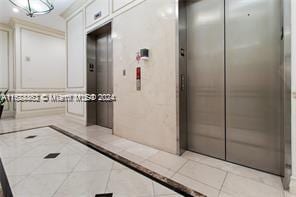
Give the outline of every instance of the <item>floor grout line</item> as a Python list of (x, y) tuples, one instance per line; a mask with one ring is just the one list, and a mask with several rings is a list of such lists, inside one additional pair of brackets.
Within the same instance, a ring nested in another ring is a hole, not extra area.
[(195, 182), (197, 182), (212, 188), (213, 189), (217, 190), (218, 192), (219, 190), (219, 189), (206, 183), (202, 182), (199, 180), (193, 179), (195, 178), (190, 177), (187, 175), (180, 173), (179, 174)]
[(184, 164), (177, 169), (172, 176), (173, 178), (186, 164), (190, 161), (187, 160)]
[(114, 161), (113, 161), (111, 170), (110, 170), (109, 174), (105, 188), (105, 193), (107, 193), (108, 186), (110, 181), (111, 174), (113, 170), (114, 165)]
[[(251, 178), (238, 173), (234, 172), (230, 170), (226, 170), (221, 168), (210, 165), (206, 163), (202, 163), (204, 162), (193, 160), (195, 159), (188, 158), (188, 160), (189, 160), (196, 163), (213, 168), (224, 172), (228, 174), (228, 173), (233, 174), (240, 177), (260, 183), (270, 187), (274, 187), (274, 185), (268, 184), (259, 180), (255, 178)], [(281, 177), (272, 174), (264, 173), (266, 172), (257, 171), (254, 169), (249, 168), (242, 166), (241, 166), (237, 164), (230, 163), (230, 164), (236, 166), (234, 167), (245, 168), (249, 170), (253, 170), (257, 172), (254, 173), (261, 173), (272, 176), (279, 178)], [(284, 189), (275, 188), (278, 190), (282, 190)], [(216, 158), (212, 158), (210, 159), (214, 159)], [(222, 160), (221, 162), (223, 162)], [(226, 164), (228, 164), (227, 162)]]
[(225, 176), (222, 184), (221, 183), (221, 187), (219, 191), (219, 197), (221, 193), (226, 180), (228, 176), (228, 171)]

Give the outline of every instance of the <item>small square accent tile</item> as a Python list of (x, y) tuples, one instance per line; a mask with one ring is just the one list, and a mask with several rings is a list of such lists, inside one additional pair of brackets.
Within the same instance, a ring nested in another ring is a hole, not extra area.
[(30, 135), (32, 136), (28, 136), (24, 139), (32, 139), (38, 136), (34, 135)]
[(60, 155), (60, 153), (52, 153), (48, 154), (48, 155), (43, 158), (45, 159), (53, 159)]
[(114, 195), (111, 193), (107, 193), (109, 194), (96, 194), (95, 197), (112, 197)]

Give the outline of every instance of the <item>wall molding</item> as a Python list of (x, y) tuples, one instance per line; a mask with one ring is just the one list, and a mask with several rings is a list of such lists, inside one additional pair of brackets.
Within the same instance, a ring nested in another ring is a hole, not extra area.
[(68, 36), (68, 26), (69, 22), (80, 14), (82, 14), (83, 20), (83, 33), (84, 35), (85, 18), (84, 13), (81, 9), (79, 12), (75, 13), (75, 15), (71, 16), (71, 18), (66, 21), (66, 30), (67, 34), (66, 39), (66, 75), (66, 88), (69, 89), (76, 89), (85, 90), (86, 79), (85, 74), (86, 76), (86, 64), (87, 66), (86, 57), (86, 40), (84, 36), (83, 41), (83, 52), (84, 50), (83, 59), (83, 77), (82, 81), (83, 81), (81, 85), (79, 86), (70, 86), (69, 83), (69, 66), (68, 61), (69, 63), (68, 43), (69, 45)]
[[(107, 17), (103, 18), (102, 19), (95, 22), (91, 25), (87, 27), (85, 27), (86, 29), (86, 34), (93, 31), (97, 29), (101, 26), (107, 23), (117, 17), (121, 15), (138, 6), (146, 1), (147, 0), (134, 0), (114, 11), (113, 8), (113, 4), (111, 4), (112, 6), (110, 13)], [(85, 7), (84, 8), (85, 10)]]
[(55, 115), (60, 114), (64, 114), (64, 108), (60, 108), (60, 109), (47, 110), (43, 110), (29, 111), (23, 112), (21, 113), (17, 113), (15, 114), (15, 118), (24, 118), (31, 117), (42, 116)]
[(8, 24), (0, 23), (0, 30), (2, 30), (11, 31), (12, 29), (10, 25)]
[(8, 48), (7, 49), (7, 57), (8, 63), (7, 67), (8, 65), (7, 74), (7, 82), (6, 80), (7, 85), (6, 87), (4, 86), (0, 86), (0, 89), (8, 89), (9, 87), (10, 78), (10, 74), (11, 70), (10, 69), (11, 61), (9, 57), (10, 57), (10, 32), (7, 28), (7, 30), (5, 29), (2, 30), (1, 28), (0, 31), (7, 33), (7, 42), (6, 40), (7, 44), (6, 42)]
[(51, 37), (53, 37), (64, 40), (64, 36), (60, 36), (53, 34), (51, 34), (40, 31), (34, 29), (30, 29), (26, 27), (20, 27), (20, 52), (20, 71), (20, 89), (31, 89), (40, 90), (44, 89), (59, 90), (65, 90), (65, 88), (43, 88), (33, 87), (35, 88), (29, 87), (24, 87), (23, 84), (23, 56), (22, 52), (23, 40), (23, 30), (32, 32), (43, 35)]
[(48, 107), (44, 108), (32, 109), (24, 109), (23, 107), (23, 103), (20, 103), (21, 112), (29, 112), (44, 111), (53, 110), (57, 110), (59, 109), (64, 110), (65, 108), (64, 106), (60, 107)]
[[(64, 94), (65, 90), (65, 86), (64, 82), (65, 78), (63, 74), (63, 83), (61, 79), (60, 81), (64, 84), (58, 83), (51, 84), (49, 80), (42, 88), (37, 82), (32, 85), (31, 84), (25, 85), (23, 79), (24, 75), (23, 54), (24, 35), (24, 31), (31, 33), (28, 38), (33, 39), (40, 39), (44, 39), (48, 42), (55, 41), (49, 39), (57, 39), (57, 43), (61, 43), (61, 47), (64, 47), (65, 39), (65, 33), (61, 31), (55, 29), (21, 20), (20, 19), (12, 18), (10, 23), (13, 28), (14, 32), (14, 50), (15, 55), (14, 62), (14, 77), (15, 88), (14, 92), (17, 94), (29, 94), (27, 93), (36, 94)], [(65, 114), (65, 103), (60, 103), (62, 104), (52, 102), (47, 104), (46, 106), (42, 106), (42, 104), (30, 105), (25, 105), (25, 103), (15, 103), (13, 107), (15, 111), (15, 117), (18, 118), (38, 116), (58, 114)], [(59, 67), (64, 71), (65, 67), (65, 60), (63, 60), (63, 64)], [(50, 71), (50, 65), (46, 64), (49, 71)], [(64, 54), (66, 49), (61, 49)], [(32, 77), (34, 77), (34, 72), (32, 72)], [(31, 76), (30, 72), (26, 73)], [(37, 70), (42, 72), (42, 69)], [(34, 53), (34, 51), (31, 52)]]
[(66, 113), (69, 114), (76, 116), (78, 116), (84, 118), (85, 116), (85, 103), (81, 103), (83, 104), (83, 110), (82, 114), (78, 113), (70, 112), (69, 109), (68, 104), (70, 103), (67, 103), (66, 106)]
[(10, 21), (10, 25), (13, 26), (21, 26), (30, 30), (34, 29), (36, 31), (40, 31), (44, 33), (46, 33), (50, 35), (54, 35), (59, 36), (64, 38), (65, 36), (65, 32), (52, 28), (45, 26), (33, 23), (27, 21), (12, 17)]
[[(8, 45), (7, 52), (8, 63), (7, 78), (7, 86), (3, 87), (5, 86), (0, 87), (1, 90), (4, 90), (9, 89), (9, 93), (13, 93), (14, 91), (14, 85), (13, 87), (14, 81), (13, 77), (14, 69), (14, 64), (13, 45), (13, 30), (9, 24), (6, 24), (0, 23), (0, 31), (6, 32), (7, 34), (7, 47)], [(13, 103), (8, 103), (4, 109), (2, 116), (4, 118), (8, 118), (13, 117), (15, 113), (13, 107)]]
[(60, 14), (61, 17), (65, 19), (67, 19), (73, 14), (79, 10), (91, 1), (89, 0), (77, 0), (73, 2), (65, 11)]

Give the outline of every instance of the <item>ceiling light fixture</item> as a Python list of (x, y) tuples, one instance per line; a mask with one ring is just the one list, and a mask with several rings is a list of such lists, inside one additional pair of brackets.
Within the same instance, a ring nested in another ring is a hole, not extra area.
[(32, 17), (36, 15), (40, 15), (49, 13), (50, 12), (54, 9), (54, 7), (50, 0), (9, 0), (12, 4), (24, 10), (28, 16)]

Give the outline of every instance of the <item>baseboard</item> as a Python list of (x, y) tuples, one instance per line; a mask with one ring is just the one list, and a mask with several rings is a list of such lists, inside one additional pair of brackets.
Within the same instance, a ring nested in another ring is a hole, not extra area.
[(295, 194), (296, 194), (296, 177), (292, 176), (291, 176), (290, 180), (289, 191), (290, 193)]
[(65, 108), (63, 107), (59, 108), (51, 109), (42, 110), (41, 108), (40, 110), (28, 111), (17, 112), (15, 115), (15, 118), (24, 118), (40, 116), (57, 115), (61, 114), (65, 114)]
[(86, 119), (85, 121), (84, 117), (78, 116), (72, 115), (74, 114), (66, 113), (66, 117), (65, 115), (66, 118), (75, 122), (82, 125), (87, 126)]
[(3, 111), (2, 117), (0, 118), (4, 119), (11, 118), (15, 117), (15, 112), (11, 111)]

